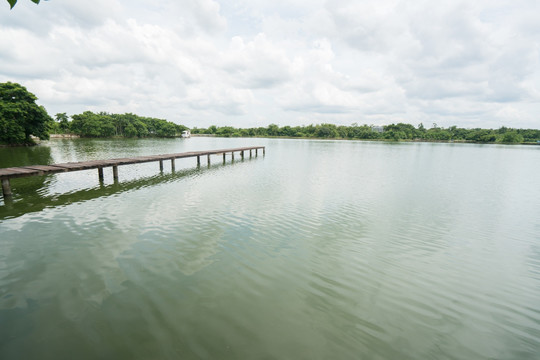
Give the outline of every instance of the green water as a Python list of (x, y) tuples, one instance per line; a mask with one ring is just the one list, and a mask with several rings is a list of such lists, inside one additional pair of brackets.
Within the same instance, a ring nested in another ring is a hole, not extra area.
[(0, 359), (537, 359), (540, 353), (540, 147), (455, 144), (379, 143), (375, 142), (194, 138), (167, 140), (55, 140), (33, 148), (0, 148), (0, 167), (263, 145), (267, 156), (226, 159), (216, 156), (196, 167), (196, 159), (177, 160), (174, 174), (166, 161), (163, 174), (157, 162), (119, 167), (120, 183), (114, 184), (111, 170), (106, 168), (104, 184), (99, 184), (96, 170), (12, 180), (13, 202), (0, 202)]

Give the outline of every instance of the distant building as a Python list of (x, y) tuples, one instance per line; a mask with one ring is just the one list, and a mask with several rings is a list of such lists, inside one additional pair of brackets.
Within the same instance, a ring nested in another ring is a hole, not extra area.
[(383, 133), (384, 131), (384, 130), (383, 126), (371, 126), (371, 130), (378, 133)]

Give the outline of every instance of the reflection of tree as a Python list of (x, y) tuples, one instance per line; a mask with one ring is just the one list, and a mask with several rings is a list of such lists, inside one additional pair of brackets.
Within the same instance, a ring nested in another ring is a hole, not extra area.
[[(141, 178), (135, 180), (96, 187), (58, 195), (45, 196), (41, 195), (47, 193), (48, 185), (52, 176), (37, 176), (25, 178), (13, 179), (12, 186), (15, 198), (13, 203), (8, 206), (0, 206), (0, 220), (9, 217), (18, 217), (28, 213), (41, 211), (46, 208), (59, 206), (63, 206), (84, 201), (112, 195), (119, 192), (137, 189), (177, 180), (187, 176), (193, 176), (201, 172), (201, 168), (195, 168), (167, 174), (161, 174), (149, 177)], [(210, 165), (208, 170), (212, 170), (228, 165), (220, 164)], [(22, 198), (25, 201), (18, 201), (18, 197)], [(29, 165), (27, 162), (20, 166)], [(234, 165), (234, 163), (229, 163), (228, 166)]]
[[(42, 146), (33, 146), (31, 147), (12, 147), (0, 148), (0, 168), (34, 165), (47, 165), (53, 163), (50, 147)], [(16, 201), (20, 189), (24, 189), (24, 193), (29, 193), (36, 194), (40, 191), (46, 191), (50, 180), (52, 176), (35, 176), (17, 179), (11, 182), (11, 186)]]
[(0, 148), (0, 168), (34, 165), (47, 165), (52, 163), (51, 148), (46, 146), (34, 146), (32, 147), (10, 147)]

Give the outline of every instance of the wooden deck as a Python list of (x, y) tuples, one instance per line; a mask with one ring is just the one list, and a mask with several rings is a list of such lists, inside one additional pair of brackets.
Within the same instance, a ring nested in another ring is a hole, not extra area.
[(123, 165), (134, 164), (159, 161), (161, 172), (163, 169), (163, 161), (170, 160), (172, 169), (174, 172), (175, 159), (197, 157), (197, 165), (200, 165), (200, 156), (207, 156), (210, 162), (210, 155), (217, 155), (222, 154), (224, 161), (226, 153), (231, 153), (234, 160), (234, 152), (238, 152), (243, 159), (246, 151), (252, 156), (254, 150), (257, 157), (258, 150), (262, 150), (264, 155), (265, 151), (265, 146), (254, 146), (252, 147), (245, 147), (228, 149), (224, 149), (167, 154), (114, 159), (64, 163), (48, 165), (34, 165), (18, 167), (4, 168), (0, 168), (0, 177), (4, 199), (11, 196), (10, 179), (15, 178), (33, 176), (39, 176), (58, 173), (94, 169), (98, 169), (98, 174), (100, 181), (103, 181), (103, 168), (108, 167), (113, 167), (113, 176), (116, 182), (118, 179), (118, 166)]

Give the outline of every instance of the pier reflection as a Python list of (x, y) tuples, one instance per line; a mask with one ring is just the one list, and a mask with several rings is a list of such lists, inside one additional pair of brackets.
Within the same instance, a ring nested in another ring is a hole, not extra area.
[(176, 181), (182, 178), (201, 175), (201, 173), (211, 171), (216, 171), (226, 166), (237, 165), (249, 161), (255, 161), (256, 158), (222, 163), (210, 164), (206, 166), (198, 166), (188, 169), (179, 170), (169, 173), (161, 173), (151, 176), (143, 177), (132, 180), (116, 182), (109, 184), (102, 182), (98, 182), (96, 187), (89, 188), (58, 194), (50, 194), (49, 190), (52, 185), (54, 176), (62, 176), (62, 174), (56, 175), (39, 176), (17, 179), (17, 183), (14, 184), (14, 196), (12, 201), (8, 201), (2, 204), (0, 201), (0, 221), (6, 219), (18, 217), (28, 213), (38, 212), (47, 208), (51, 208), (91, 200), (102, 197), (110, 196), (121, 192), (135, 190), (160, 184)]

